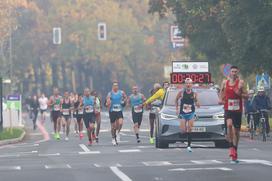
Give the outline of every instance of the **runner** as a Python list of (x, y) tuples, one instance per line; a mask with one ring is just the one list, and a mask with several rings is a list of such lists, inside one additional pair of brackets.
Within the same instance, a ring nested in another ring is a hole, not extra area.
[(48, 104), (48, 98), (46, 97), (44, 93), (42, 93), (41, 97), (39, 99), (39, 105), (41, 116), (41, 124), (43, 125), (45, 122), (45, 118), (46, 120), (45, 115), (46, 110), (47, 112)]
[(138, 88), (137, 86), (133, 86), (132, 89), (132, 93), (129, 97), (128, 101), (128, 105), (131, 105), (132, 111), (132, 118), (134, 125), (134, 131), (136, 136), (137, 142), (138, 143), (140, 143), (141, 142), (139, 136), (139, 131), (141, 124), (143, 116), (143, 103), (145, 100), (145, 98), (143, 94), (139, 93)]
[[(199, 107), (199, 103), (198, 101), (197, 94), (193, 91), (192, 86), (193, 81), (189, 78), (186, 78), (185, 83), (185, 90), (180, 91), (177, 95), (176, 98), (176, 112), (178, 116), (180, 119), (180, 128), (182, 133), (186, 133), (187, 135), (187, 142), (188, 142), (187, 146), (187, 150), (188, 152), (192, 152), (191, 145), (191, 134), (192, 128), (194, 124), (195, 116), (195, 106)], [(179, 104), (179, 99), (180, 100), (180, 106)]]
[[(160, 108), (160, 106), (165, 94), (165, 89), (161, 87), (162, 86), (158, 83), (155, 83), (153, 87), (153, 90), (151, 90), (151, 97), (146, 100), (143, 106), (150, 105), (150, 112), (149, 116), (150, 126), (150, 144), (154, 144), (154, 124), (156, 116), (156, 113), (159, 106)], [(165, 88), (168, 88), (166, 84)]]
[(34, 95), (30, 103), (30, 107), (32, 111), (33, 115), (32, 119), (33, 125), (33, 130), (36, 130), (37, 126), (36, 124), (39, 108), (39, 103), (36, 95)]
[(223, 80), (221, 87), (220, 96), (220, 103), (224, 104), (225, 114), (225, 121), (227, 133), (227, 138), (229, 142), (229, 155), (231, 158), (232, 162), (237, 163), (238, 163), (238, 157), (237, 150), (239, 141), (242, 116), (243, 109), (242, 106), (242, 99), (247, 97), (246, 87), (244, 81), (240, 79), (238, 75), (239, 71), (238, 67), (234, 66), (232, 66), (230, 70), (230, 74), (227, 80)]
[(92, 94), (95, 98), (96, 103), (95, 106), (96, 104), (95, 109), (95, 114), (96, 126), (96, 130), (95, 133), (97, 134), (92, 136), (95, 137), (96, 141), (97, 144), (99, 142), (99, 138), (98, 138), (100, 130), (101, 122), (101, 115), (102, 105), (100, 97), (98, 96), (96, 91), (92, 91)]
[(64, 97), (61, 102), (61, 107), (62, 117), (65, 122), (66, 129), (64, 133), (65, 133), (65, 140), (68, 141), (69, 139), (70, 126), (71, 120), (71, 111), (72, 105), (71, 101), (69, 97), (69, 93), (67, 91), (64, 93)]
[(93, 139), (92, 134), (94, 129), (95, 117), (94, 111), (95, 103), (95, 97), (90, 95), (90, 91), (87, 87), (84, 91), (83, 103), (84, 107), (84, 114), (83, 118), (85, 125), (87, 129), (87, 131), (89, 142), (89, 146), (91, 146), (93, 142)]
[(71, 122), (75, 123), (74, 124), (74, 132), (76, 135), (77, 137), (79, 133), (79, 130), (76, 117), (76, 112), (74, 108), (74, 104), (77, 99), (78, 99), (78, 95), (72, 92), (70, 94), (70, 100), (72, 105), (71, 116)]
[(83, 114), (84, 110), (83, 105), (83, 98), (81, 94), (78, 94), (74, 104), (74, 109), (76, 110), (74, 110), (76, 113), (76, 117), (79, 130), (79, 138), (82, 139), (83, 137), (83, 132), (82, 134), (83, 128)]
[(60, 138), (60, 134), (59, 134), (61, 126), (61, 111), (60, 113), (61, 105), (60, 106), (62, 97), (59, 95), (59, 91), (56, 87), (53, 91), (53, 96), (51, 96), (49, 102), (48, 101), (48, 106), (51, 107), (52, 111), (51, 112), (51, 117), (53, 122), (54, 128), (54, 138), (57, 140), (61, 139)]
[(112, 91), (108, 93), (107, 98), (106, 104), (109, 110), (109, 114), (111, 125), (112, 143), (115, 147), (116, 144), (117, 146), (120, 141), (120, 133), (123, 123), (123, 112), (124, 102), (126, 102), (127, 97), (124, 91), (120, 90), (119, 91), (119, 87), (118, 82), (114, 82), (112, 87)]

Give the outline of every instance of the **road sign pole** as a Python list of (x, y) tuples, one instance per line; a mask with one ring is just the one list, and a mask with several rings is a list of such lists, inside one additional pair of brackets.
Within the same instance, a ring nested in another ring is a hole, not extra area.
[(2, 132), (3, 128), (3, 81), (1, 76), (0, 78), (0, 132)]

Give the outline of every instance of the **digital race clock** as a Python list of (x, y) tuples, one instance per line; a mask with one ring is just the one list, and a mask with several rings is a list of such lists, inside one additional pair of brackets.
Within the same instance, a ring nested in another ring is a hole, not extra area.
[(193, 82), (193, 83), (197, 83), (202, 84), (210, 83), (212, 82), (211, 79), (211, 73), (207, 72), (203, 73), (184, 73), (178, 72), (175, 72), (171, 73), (171, 84), (180, 84), (185, 83), (185, 79), (187, 78), (191, 78)]

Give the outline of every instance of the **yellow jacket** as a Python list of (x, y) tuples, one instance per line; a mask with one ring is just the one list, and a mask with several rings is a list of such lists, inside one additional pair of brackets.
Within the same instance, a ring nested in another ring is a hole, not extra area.
[(154, 94), (149, 98), (148, 98), (144, 104), (148, 104), (153, 102), (154, 101), (158, 99), (161, 100), (163, 100), (165, 94), (165, 90), (162, 88), (160, 89)]

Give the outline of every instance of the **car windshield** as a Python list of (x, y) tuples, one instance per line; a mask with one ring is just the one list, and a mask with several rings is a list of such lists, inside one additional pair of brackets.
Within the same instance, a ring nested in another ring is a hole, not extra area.
[[(217, 92), (213, 90), (205, 89), (197, 89), (196, 91), (197, 93), (200, 105), (201, 106), (211, 106), (218, 105), (219, 103), (219, 98)], [(178, 90), (173, 90), (175, 91), (169, 91), (167, 95), (165, 105), (168, 106), (175, 106), (175, 102), (176, 96), (178, 92)]]

